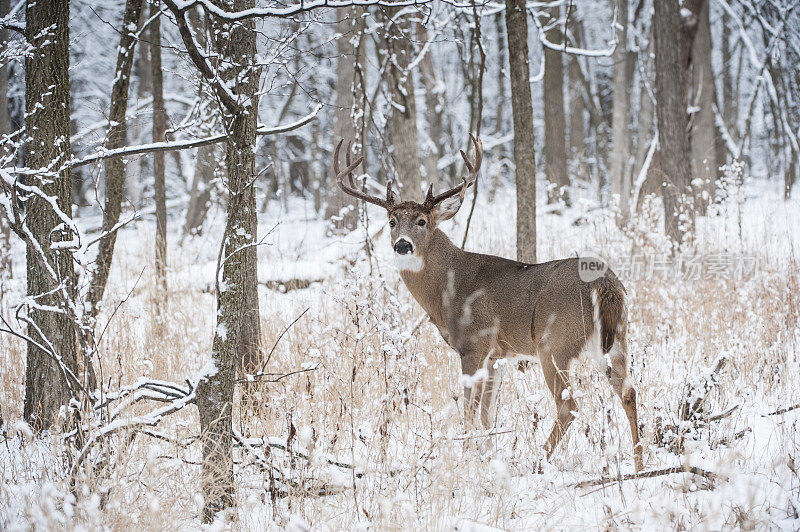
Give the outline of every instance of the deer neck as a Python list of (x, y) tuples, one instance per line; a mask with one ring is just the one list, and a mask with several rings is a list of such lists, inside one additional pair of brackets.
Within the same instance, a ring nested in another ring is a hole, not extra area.
[(429, 315), (432, 321), (438, 325), (443, 318), (442, 305), (443, 305), (442, 296), (447, 288), (451, 271), (455, 276), (459, 273), (455, 271), (463, 262), (461, 255), (466, 255), (466, 252), (455, 246), (443, 232), (437, 228), (431, 237), (431, 241), (427, 247), (429, 251), (424, 255), (422, 267), (418, 270), (399, 270), (400, 275), (411, 294)]

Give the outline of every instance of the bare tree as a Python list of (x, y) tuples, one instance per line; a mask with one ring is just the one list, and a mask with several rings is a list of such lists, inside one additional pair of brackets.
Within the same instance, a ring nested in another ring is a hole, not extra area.
[(514, 158), (516, 170), (517, 226), (517, 260), (532, 263), (536, 262), (536, 209), (535, 162), (533, 124), (533, 111), (530, 84), (530, 72), (528, 60), (527, 27), (527, 20), (524, 0), (506, 0), (505, 16), (509, 55), (509, 64), (514, 134)]
[[(206, 57), (198, 50), (182, 9), (178, 8), (172, 0), (164, 1), (175, 15), (183, 42), (192, 60), (211, 85), (223, 113), (223, 122), (228, 136), (225, 155), (228, 193), (227, 220), (219, 255), (216, 278), (217, 320), (211, 354), (213, 369), (198, 386), (197, 397), (203, 444), (202, 490), (204, 497), (203, 522), (211, 522), (218, 512), (232, 505), (233, 499), (232, 414), (234, 385), (238, 370), (251, 373), (258, 369), (261, 337), (257, 288), (257, 227), (254, 183), (256, 178), (254, 145), (256, 140), (258, 99), (256, 95), (261, 72), (255, 62), (256, 46), (255, 20), (251, 18), (236, 23), (223, 18), (212, 18), (213, 45), (216, 53), (226, 64), (225, 72), (215, 72)], [(236, 11), (253, 9), (255, 0), (231, 0), (222, 7)]]
[[(166, 299), (167, 291), (166, 265), (167, 261), (167, 221), (164, 152), (154, 152), (153, 157), (154, 187), (156, 215), (155, 262), (156, 281), (159, 293), (158, 297), (160, 302)], [(163, 79), (161, 55), (160, 6), (158, 0), (152, 0), (150, 7), (150, 15), (153, 19), (150, 26), (150, 40), (149, 44), (153, 105), (152, 142), (160, 142), (165, 140), (167, 118), (163, 94)]]
[[(60, 408), (73, 398), (69, 382), (57, 361), (39, 346), (48, 345), (70, 371), (77, 373), (77, 333), (59, 294), (62, 289), (74, 294), (75, 286), (74, 265), (70, 251), (57, 243), (71, 240), (72, 234), (45, 198), (34, 194), (26, 200), (26, 225), (32, 234), (27, 247), (27, 295), (37, 303), (30, 307), (31, 326), (28, 335), (38, 343), (28, 342), (24, 412), (24, 419), (36, 430), (45, 430), (57, 421)], [(26, 161), (29, 167), (44, 170), (30, 176), (28, 184), (35, 185), (55, 200), (61, 212), (70, 217), (72, 212), (72, 172), (64, 163), (71, 158), (69, 126), (70, 115), (69, 80), (69, 2), (65, 0), (28, 0), (26, 7), (26, 40), (36, 52), (26, 54), (25, 69), (26, 136)]]
[[(568, 194), (569, 178), (567, 172), (566, 145), (566, 127), (564, 107), (564, 80), (563, 57), (560, 51), (544, 47), (544, 74), (543, 87), (545, 134), (544, 147), (545, 171), (548, 181), (548, 203), (563, 200), (568, 206), (570, 202)], [(559, 7), (552, 7), (549, 11), (549, 20), (547, 24), (546, 36), (549, 41), (555, 43), (561, 42), (564, 38), (559, 23)]]
[(419, 146), (416, 111), (414, 74), (412, 62), (414, 58), (413, 35), (414, 21), (410, 15), (401, 13), (404, 8), (397, 6), (384, 7), (385, 21), (384, 37), (385, 43), (384, 51), (387, 55), (392, 113), (391, 122), (391, 136), (393, 151), (394, 168), (398, 182), (402, 185), (408, 199), (422, 198)]
[[(420, 76), (425, 89), (425, 100), (429, 142), (425, 143), (428, 147), (424, 156), (424, 164), (426, 177), (429, 183), (439, 178), (438, 162), (445, 153), (445, 145), (444, 130), (445, 118), (444, 85), (437, 75), (432, 52), (427, 52), (420, 61)], [(429, 42), (430, 38), (426, 26), (420, 22), (416, 22), (417, 40), (422, 44)]]
[[(11, 232), (10, 225), (6, 217), (5, 209), (0, 209), (0, 280), (4, 277), (11, 277), (13, 273), (12, 266), (10, 236)], [(0, 66), (0, 136), (6, 136), (12, 131), (8, 109), (8, 65), (5, 61)], [(8, 30), (4, 27), (0, 27), (0, 49), (5, 49), (8, 42)], [(0, 17), (4, 17), (9, 13), (10, 5), (10, 0), (0, 0)], [(0, 158), (10, 155), (4, 148), (0, 148)], [(2, 297), (2, 290), (0, 290), (0, 297)]]
[[(362, 140), (359, 123), (363, 118), (364, 109), (360, 108), (360, 101), (356, 96), (365, 90), (363, 77), (364, 69), (358, 65), (363, 65), (365, 57), (365, 47), (363, 43), (363, 35), (365, 24), (363, 16), (364, 9), (356, 7), (338, 9), (340, 19), (337, 23), (337, 32), (342, 36), (337, 40), (336, 103), (333, 122), (334, 138), (354, 139), (352, 155), (362, 151)], [(350, 230), (355, 227), (358, 215), (353, 199), (335, 186), (330, 186), (328, 189), (325, 219), (334, 220), (333, 228)]]
[[(212, 182), (219, 168), (218, 158), (219, 150), (216, 145), (211, 144), (198, 148), (195, 160), (193, 177), (189, 195), (189, 202), (186, 212), (183, 229), (183, 236), (200, 233), (207, 213), (211, 203)], [(188, 10), (187, 16), (189, 24), (193, 30), (198, 47), (204, 50), (207, 45), (206, 38), (206, 24), (202, 17), (199, 8)], [(202, 121), (203, 127), (213, 127), (218, 121), (219, 110), (212, 98), (200, 87), (199, 95), (205, 105), (200, 107), (206, 111)]]
[(686, 95), (682, 41), (674, 37), (681, 34), (680, 6), (677, 0), (662, 0), (654, 3), (655, 10), (653, 22), (658, 129), (661, 152), (661, 168), (664, 175), (663, 192), (666, 233), (674, 243), (680, 245), (691, 228), (691, 217), (687, 203), (691, 196), (690, 185), (691, 181), (690, 154), (687, 134)]
[(612, 193), (619, 197), (619, 206), (623, 223), (627, 220), (629, 212), (630, 179), (629, 164), (631, 144), (630, 118), (631, 114), (630, 107), (631, 86), (633, 78), (634, 66), (634, 54), (628, 48), (628, 37), (629, 13), (628, 0), (614, 0), (617, 22), (616, 39), (618, 43), (614, 53), (614, 81), (613, 92), (612, 145), (609, 163), (610, 180)]
[[(577, 176), (587, 179), (587, 168), (585, 142), (585, 107), (583, 94), (582, 75), (580, 62), (580, 57), (576, 55), (569, 55), (568, 60), (568, 70), (567, 74), (568, 82), (569, 110), (569, 158), (571, 162), (571, 171)], [(583, 35), (582, 23), (577, 19), (577, 12), (568, 21), (569, 42), (576, 47), (582, 47)]]
[[(121, 26), (121, 35), (116, 64), (109, 114), (109, 126), (105, 146), (110, 150), (121, 148), (125, 142), (127, 129), (126, 122), (128, 95), (138, 24), (142, 8), (142, 0), (127, 0)], [(91, 317), (96, 315), (105, 290), (109, 275), (116, 241), (116, 231), (111, 231), (119, 222), (124, 191), (125, 173), (125, 161), (121, 158), (111, 158), (106, 160), (104, 165), (105, 183), (105, 205), (103, 211), (103, 231), (108, 233), (100, 243), (94, 272), (92, 277), (88, 300), (88, 312)]]
[(698, 214), (704, 214), (707, 205), (712, 198), (718, 177), (718, 170), (723, 162), (717, 160), (717, 134), (714, 109), (717, 108), (716, 85), (714, 80), (711, 57), (712, 51), (712, 43), (709, 10), (709, 2), (705, 1), (699, 14), (696, 33), (692, 46), (691, 101), (690, 107), (693, 111), (690, 122), (691, 163), (692, 175), (697, 184), (694, 188), (695, 206)]

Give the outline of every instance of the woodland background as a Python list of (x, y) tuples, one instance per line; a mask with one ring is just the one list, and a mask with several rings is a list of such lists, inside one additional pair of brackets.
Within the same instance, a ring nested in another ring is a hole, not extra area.
[[(797, 529), (800, 507), (798, 460), (798, 273), (800, 207), (796, 193), (800, 127), (800, 3), (793, 0), (325, 1), (206, 0), (0, 1), (0, 528), (193, 528), (209, 522), (241, 528), (539, 528), (548, 526)], [(469, 132), (482, 138), (486, 153), (479, 181), (447, 233), (466, 249), (537, 262), (594, 250), (610, 262), (629, 289), (633, 377), (640, 396), (649, 478), (624, 479), (633, 469), (625, 418), (600, 374), (589, 368), (574, 368), (584, 397), (569, 440), (549, 463), (541, 447), (554, 415), (538, 369), (505, 372), (494, 432), (465, 433), (460, 418), (458, 361), (415, 304), (391, 266), (385, 215), (342, 194), (331, 180), (332, 150), (340, 138), (353, 139), (352, 153), (365, 155), (361, 184), (377, 195), (391, 178), (405, 200), (457, 184), (464, 172), (458, 150), (469, 150)]]

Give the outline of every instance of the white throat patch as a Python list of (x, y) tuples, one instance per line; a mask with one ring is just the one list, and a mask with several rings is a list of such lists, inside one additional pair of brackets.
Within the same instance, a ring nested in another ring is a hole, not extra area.
[(412, 253), (410, 253), (403, 255), (393, 253), (395, 267), (400, 271), (418, 272), (422, 270), (424, 265), (424, 261), (422, 257)]

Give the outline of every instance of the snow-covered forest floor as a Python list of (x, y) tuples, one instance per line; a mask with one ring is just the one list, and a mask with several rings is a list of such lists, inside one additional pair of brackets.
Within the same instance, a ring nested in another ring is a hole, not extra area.
[[(382, 212), (370, 210), (369, 225), (345, 237), (328, 237), (309, 200), (273, 201), (260, 220), (260, 237), (270, 232), (259, 250), (260, 297), (267, 372), (288, 376), (250, 387), (251, 403), (235, 413), (235, 426), (243, 440), (237, 448), (235, 528), (345, 529), (610, 528), (792, 528), (800, 528), (800, 409), (774, 413), (800, 403), (800, 272), (800, 202), (783, 202), (779, 187), (748, 181), (744, 190), (698, 221), (695, 268), (677, 276), (664, 271), (661, 232), (647, 215), (624, 233), (587, 198), (556, 215), (540, 205), (537, 244), (540, 262), (590, 250), (601, 252), (617, 271), (628, 289), (632, 374), (638, 392), (647, 470), (683, 465), (712, 473), (709, 477), (684, 473), (580, 487), (582, 481), (634, 472), (630, 435), (621, 405), (602, 374), (590, 366), (574, 367), (580, 410), (566, 440), (548, 463), (542, 447), (554, 420), (554, 407), (536, 363), (524, 372), (508, 367), (500, 388), (494, 435), (464, 431), (458, 360), (407, 292), (391, 263)], [(200, 527), (199, 434), (197, 408), (190, 407), (139, 434), (114, 440), (117, 450), (98, 478), (82, 478), (71, 488), (63, 448), (57, 436), (33, 440), (21, 421), (24, 390), (25, 347), (19, 340), (0, 335), (0, 405), (4, 422), (0, 439), (0, 529), (183, 529)], [(147, 219), (121, 230), (101, 324), (102, 383), (113, 390), (144, 377), (180, 383), (197, 375), (209, 359), (214, 322), (213, 276), (224, 211), (212, 210), (205, 235), (180, 242), (176, 231), (169, 243), (169, 303), (161, 318), (154, 312), (153, 220)], [(467, 249), (514, 257), (514, 194), (510, 187), (499, 190), (491, 204), (482, 195), (471, 226)], [(6, 313), (24, 292), (24, 249), (17, 248), (14, 279), (3, 288), (1, 312)], [(466, 207), (445, 229), (460, 244), (468, 212)], [(704, 396), (709, 396), (686, 421), (681, 419), (681, 406)], [(364, 252), (365, 234), (374, 235), (372, 254)], [(149, 412), (153, 405), (132, 407), (130, 416)], [(180, 225), (177, 209), (171, 227)]]

